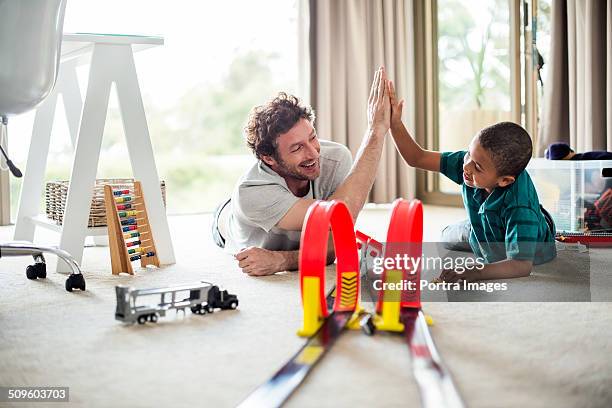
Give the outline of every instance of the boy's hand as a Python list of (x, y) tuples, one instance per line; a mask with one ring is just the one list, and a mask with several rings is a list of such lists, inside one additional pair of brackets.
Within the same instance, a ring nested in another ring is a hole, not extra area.
[(401, 125), (402, 121), (402, 111), (405, 103), (404, 99), (398, 101), (394, 87), (393, 81), (389, 80), (388, 83), (388, 90), (390, 102), (391, 112), (391, 129), (394, 129)]
[(391, 108), (388, 93), (388, 89), (386, 73), (383, 66), (376, 73), (371, 87), (371, 91), (368, 102), (368, 124), (370, 129), (377, 135), (384, 136), (390, 127)]
[(462, 281), (472, 282), (483, 278), (480, 275), (481, 270), (474, 268), (467, 268), (461, 273), (457, 272), (451, 269), (447, 269), (443, 270), (439, 278), (441, 280), (445, 282), (452, 283), (456, 283)]
[(394, 128), (402, 123), (402, 114), (403, 108), (406, 100), (402, 99), (398, 101), (393, 83), (390, 79), (388, 82), (388, 88), (391, 110), (391, 128)]
[(526, 260), (507, 259), (505, 260), (484, 265), (479, 269), (477, 265), (464, 271), (463, 273), (458, 273), (453, 270), (444, 270), (441, 274), (439, 278), (447, 282), (456, 282), (463, 280), (469, 282), (492, 279), (503, 279), (525, 277), (529, 276), (534, 262)]

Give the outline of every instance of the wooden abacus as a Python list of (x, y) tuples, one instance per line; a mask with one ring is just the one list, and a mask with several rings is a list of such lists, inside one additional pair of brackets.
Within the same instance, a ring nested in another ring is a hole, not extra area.
[(140, 265), (144, 267), (151, 265), (160, 266), (156, 251), (153, 235), (150, 226), (140, 182), (134, 181), (133, 190), (125, 189), (115, 190), (109, 185), (105, 185), (105, 202), (110, 252), (111, 257), (112, 273), (116, 275), (122, 272), (133, 274), (132, 262), (140, 260)]

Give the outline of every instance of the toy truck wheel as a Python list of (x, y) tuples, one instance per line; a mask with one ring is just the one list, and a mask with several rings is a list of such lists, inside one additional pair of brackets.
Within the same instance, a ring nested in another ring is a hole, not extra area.
[(145, 324), (147, 320), (147, 316), (145, 315), (140, 315), (142, 316), (138, 316), (137, 321), (140, 325)]
[(149, 321), (153, 323), (156, 323), (158, 320), (158, 315), (154, 313), (149, 316)]
[(231, 310), (232, 309), (236, 309), (238, 305), (238, 301), (236, 300), (237, 301), (232, 301), (229, 306)]
[(193, 306), (189, 309), (195, 314), (200, 314), (201, 312), (202, 306), (200, 305), (196, 305), (194, 306)]

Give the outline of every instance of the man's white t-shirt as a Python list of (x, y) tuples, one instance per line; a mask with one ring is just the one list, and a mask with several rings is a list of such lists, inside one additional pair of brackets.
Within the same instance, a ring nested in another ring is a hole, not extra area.
[(233, 254), (243, 248), (254, 246), (272, 250), (295, 250), (299, 249), (301, 231), (290, 231), (281, 229), (275, 226), (300, 198), (328, 199), (349, 174), (352, 164), (352, 155), (346, 146), (330, 141), (320, 140), (320, 176), (310, 184), (310, 191), (303, 197), (297, 197), (291, 192), (283, 178), (260, 160), (241, 178), (233, 192), (231, 201), (226, 208), (228, 215), (225, 227), (225, 249)]

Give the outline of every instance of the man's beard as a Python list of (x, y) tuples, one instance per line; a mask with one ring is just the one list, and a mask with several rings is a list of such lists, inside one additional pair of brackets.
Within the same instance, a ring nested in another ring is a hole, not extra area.
[[(276, 159), (278, 166), (276, 171), (280, 176), (285, 177), (290, 177), (298, 180), (302, 180), (306, 181), (310, 180), (314, 180), (320, 176), (320, 171), (318, 174), (311, 176), (303, 174), (299, 171), (299, 166), (290, 166), (284, 161), (279, 157), (274, 159)], [(316, 165), (320, 165), (318, 158)]]

